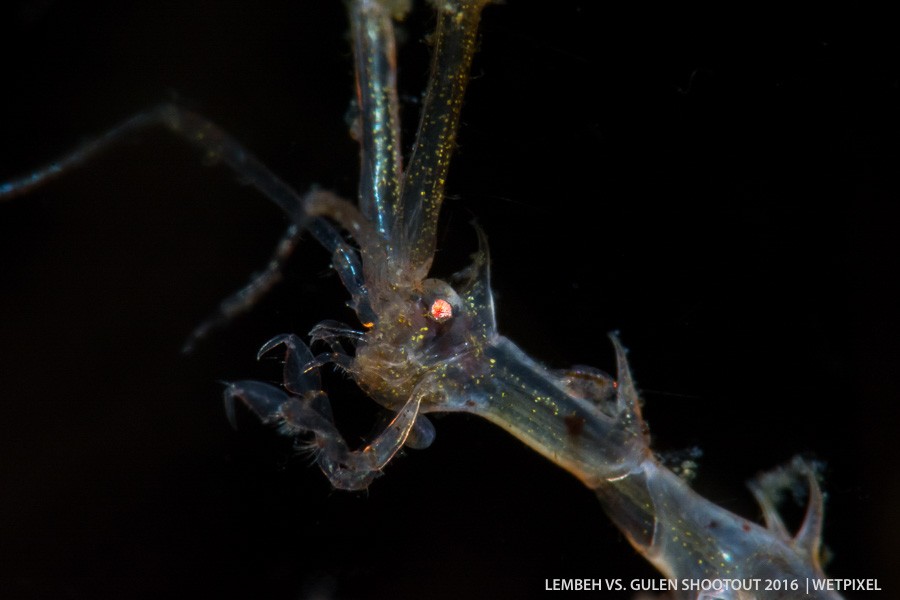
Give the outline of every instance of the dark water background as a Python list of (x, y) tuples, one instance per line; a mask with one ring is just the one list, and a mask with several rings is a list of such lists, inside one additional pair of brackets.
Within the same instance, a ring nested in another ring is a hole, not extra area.
[[(513, 1), (488, 9), (445, 209), (438, 268), (444, 275), (461, 267), (475, 243), (467, 222), (475, 215), (491, 237), (500, 328), (529, 352), (555, 368), (577, 363), (614, 368), (606, 332), (618, 328), (631, 356), (657, 449), (703, 448), (696, 488), (731, 510), (758, 517), (743, 481), (802, 452), (826, 461), (828, 573), (841, 577), (879, 577), (885, 599), (897, 593), (898, 481), (898, 219), (899, 41), (879, 28), (884, 15), (809, 14), (797, 17), (775, 10), (667, 13), (559, 1), (551, 7)], [(528, 598), (541, 596), (547, 577), (654, 577), (579, 483), (488, 423), (456, 414), (438, 420), (435, 446), (396, 460), (366, 494), (333, 493), (323, 475), (290, 454), (290, 443), (249, 421), (233, 432), (222, 414), (219, 381), (240, 378), (277, 379), (277, 368), (253, 360), (258, 345), (281, 331), (307, 332), (321, 318), (352, 319), (324, 252), (306, 243), (288, 267), (288, 280), (254, 312), (182, 358), (178, 347), (195, 324), (264, 262), (286, 223), (275, 208), (163, 131), (137, 135), (76, 172), (0, 210), (0, 596), (7, 598), (259, 597), (264, 598)], [(140, 110), (173, 97), (214, 119), (301, 191), (314, 183), (353, 196), (358, 154), (343, 122), (353, 85), (342, 5), (321, 3), (87, 2), (43, 1), (4, 7), (0, 180), (22, 173)], [(406, 113), (412, 113), (426, 73), (429, 12), (421, 8), (410, 20), (400, 66)], [(335, 404), (367, 412), (344, 383), (336, 380)]]

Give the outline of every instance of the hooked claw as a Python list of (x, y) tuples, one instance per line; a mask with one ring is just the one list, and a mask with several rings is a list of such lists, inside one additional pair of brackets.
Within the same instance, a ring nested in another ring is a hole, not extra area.
[(235, 404), (239, 400), (265, 423), (278, 425), (282, 433), (294, 436), (311, 435), (313, 439), (301, 445), (312, 452), (317, 463), (336, 488), (348, 490), (364, 489), (381, 473), (381, 469), (388, 463), (404, 444), (417, 448), (427, 447), (434, 439), (434, 427), (423, 417), (417, 419), (422, 395), (414, 394), (372, 442), (358, 450), (351, 450), (334, 424), (333, 415), (328, 397), (321, 389), (321, 381), (317, 367), (322, 363), (296, 335), (287, 334), (274, 337), (263, 345), (258, 354), (259, 358), (281, 346), (284, 346), (284, 390), (261, 382), (241, 381), (228, 384), (224, 394), (227, 417), (235, 425)]

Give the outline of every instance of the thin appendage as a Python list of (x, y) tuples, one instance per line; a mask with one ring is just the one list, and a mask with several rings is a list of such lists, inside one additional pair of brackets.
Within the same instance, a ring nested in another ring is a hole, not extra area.
[(357, 101), (359, 110), (358, 126), (355, 130), (361, 146), (361, 168), (359, 188), (360, 209), (382, 238), (390, 243), (397, 217), (400, 213), (399, 196), (401, 167), (399, 114), (397, 84), (396, 46), (393, 28), (392, 15), (386, 3), (370, 0), (355, 0), (349, 7), (355, 63)]
[(319, 323), (310, 331), (309, 335), (311, 344), (322, 341), (328, 344), (334, 349), (336, 344), (340, 347), (339, 341), (343, 339), (351, 341), (355, 345), (365, 339), (365, 332), (353, 329), (343, 323), (332, 320), (326, 320)]
[[(351, 450), (333, 424), (333, 417), (326, 395), (320, 391), (321, 383), (316, 369), (327, 362), (335, 362), (340, 357), (333, 355), (322, 355), (314, 358), (308, 347), (294, 334), (286, 334), (272, 339), (260, 349), (259, 356), (284, 347), (284, 386), (288, 393), (268, 385), (254, 382), (239, 382), (229, 385), (224, 395), (230, 420), (234, 421), (234, 401), (240, 400), (267, 424), (278, 424), (284, 433), (298, 436), (311, 433), (313, 440), (305, 446), (314, 450), (317, 462), (336, 488), (351, 490), (364, 489), (380, 474), (381, 470), (408, 440), (417, 420), (423, 394), (414, 394), (395, 415), (383, 431), (370, 443), (358, 450)], [(410, 445), (414, 447), (424, 447), (431, 443), (435, 434), (429, 423), (423, 422), (416, 430)]]
[(134, 132), (153, 126), (161, 125), (205, 152), (208, 159), (222, 162), (230, 168), (246, 183), (252, 186), (277, 205), (293, 220), (303, 227), (306, 219), (302, 209), (303, 197), (280, 179), (229, 135), (216, 125), (204, 117), (173, 104), (163, 104), (153, 109), (137, 114), (101, 136), (85, 144), (73, 152), (26, 176), (0, 184), (0, 201), (9, 199), (27, 192), (77, 167)]
[[(223, 301), (215, 314), (207, 319), (190, 334), (181, 351), (190, 353), (197, 343), (211, 332), (252, 307), (281, 279), (280, 270), (296, 246), (305, 228), (332, 254), (333, 266), (353, 298), (353, 306), (365, 323), (376, 319), (368, 304), (359, 257), (334, 226), (323, 219), (311, 217), (305, 210), (305, 203), (320, 196), (331, 197), (326, 192), (314, 191), (304, 197), (286, 184), (219, 127), (204, 117), (175, 105), (165, 104), (134, 116), (103, 135), (87, 143), (72, 153), (29, 175), (0, 185), (0, 201), (23, 194), (79, 166), (129, 135), (150, 126), (163, 126), (187, 141), (205, 151), (207, 159), (224, 162), (246, 183), (255, 188), (282, 209), (293, 223), (280, 241), (266, 268), (237, 292)], [(350, 231), (357, 236), (362, 233)]]
[(150, 125), (156, 125), (162, 123), (159, 108), (136, 115), (99, 137), (85, 144), (73, 152), (28, 175), (0, 184), (0, 201), (7, 200), (26, 193), (43, 184), (50, 181), (85, 162), (95, 155), (133, 132), (144, 128)]
[(488, 0), (458, 0), (436, 3), (438, 23), (435, 32), (431, 71), (416, 139), (402, 183), (401, 194), (404, 234), (407, 246), (404, 250), (404, 256), (423, 279), (429, 270), (435, 251), (437, 224), (450, 160), (454, 147), (464, 94), (476, 45), (476, 34), (481, 11)]
[[(816, 476), (816, 465), (796, 456), (790, 464), (762, 474), (748, 484), (752, 493), (762, 509), (766, 527), (808, 557), (817, 567), (821, 567), (820, 553), (824, 515), (824, 498)], [(778, 506), (784, 492), (790, 490), (796, 495), (799, 488), (807, 497), (807, 507), (803, 521), (797, 532), (792, 536), (788, 531), (778, 511)]]
[(296, 224), (292, 224), (287, 230), (279, 242), (274, 253), (263, 271), (253, 275), (250, 281), (239, 290), (221, 302), (216, 312), (205, 320), (190, 333), (182, 348), (182, 352), (186, 354), (193, 352), (196, 344), (206, 337), (214, 330), (224, 326), (238, 316), (248, 311), (282, 279), (282, 267), (299, 243), (302, 231)]
[(331, 364), (335, 368), (352, 375), (354, 367), (352, 358), (344, 353), (337, 351), (323, 352), (316, 355), (305, 367), (307, 369), (319, 368)]
[[(304, 210), (310, 219), (308, 229), (322, 246), (332, 253), (332, 264), (352, 298), (351, 305), (362, 323), (376, 324), (378, 311), (371, 304), (370, 290), (384, 288), (385, 249), (368, 222), (354, 205), (330, 192), (315, 190), (308, 194), (304, 202)], [(332, 220), (348, 233), (360, 247), (360, 251), (355, 250), (335, 227), (325, 219)]]
[(285, 392), (268, 384), (247, 380), (228, 383), (224, 392), (224, 406), (227, 419), (232, 426), (237, 430), (237, 420), (235, 408), (237, 399), (241, 401), (255, 413), (258, 418), (265, 424), (271, 424), (277, 422), (280, 418), (280, 409), (291, 398)]
[[(265, 269), (261, 272), (254, 275), (245, 286), (221, 302), (217, 312), (200, 324), (189, 336), (182, 349), (182, 353), (191, 353), (197, 343), (208, 335), (212, 330), (224, 326), (236, 317), (248, 311), (266, 295), (282, 278), (281, 270), (300, 241), (303, 231), (295, 222), (288, 229), (279, 242)], [(376, 318), (370, 307), (357, 253), (347, 243), (341, 235), (329, 222), (317, 217), (311, 217), (306, 220), (307, 229), (320, 244), (332, 254), (332, 265), (345, 287), (351, 294), (353, 308), (364, 322), (371, 322)]]
[(278, 348), (283, 347), (282, 359), (284, 364), (283, 375), (284, 386), (291, 394), (300, 395), (312, 390), (320, 390), (322, 386), (320, 377), (317, 369), (310, 366), (314, 358), (308, 346), (295, 334), (281, 334), (267, 341), (259, 350), (257, 355), (258, 359)]
[(351, 295), (351, 306), (363, 323), (374, 323), (377, 317), (371, 306), (358, 253), (347, 242), (337, 229), (322, 218), (312, 218), (308, 223), (307, 228), (313, 236), (332, 256), (332, 265), (344, 286)]

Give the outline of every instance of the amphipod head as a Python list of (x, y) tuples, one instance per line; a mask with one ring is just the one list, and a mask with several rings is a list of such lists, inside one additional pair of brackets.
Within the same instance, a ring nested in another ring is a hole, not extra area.
[[(469, 267), (447, 279), (427, 278), (420, 281), (396, 281), (370, 294), (377, 316), (363, 342), (357, 348), (353, 374), (359, 385), (381, 404), (394, 410), (416, 390), (425, 391), (423, 381), (437, 372), (439, 366), (478, 355), (496, 335), (494, 305), (489, 282), (488, 248), (485, 237), (479, 228), (479, 249)], [(432, 393), (424, 393), (423, 410), (427, 411), (429, 405), (439, 401), (439, 390), (436, 386)]]

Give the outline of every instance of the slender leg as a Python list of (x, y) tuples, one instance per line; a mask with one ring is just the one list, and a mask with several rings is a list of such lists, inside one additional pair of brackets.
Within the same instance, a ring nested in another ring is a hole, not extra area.
[[(0, 184), (0, 202), (25, 193), (79, 166), (134, 132), (153, 126), (163, 126), (187, 141), (203, 150), (209, 159), (221, 161), (233, 170), (242, 180), (251, 185), (281, 208), (293, 222), (278, 246), (265, 270), (251, 279), (244, 287), (221, 303), (217, 313), (204, 321), (189, 336), (181, 351), (191, 353), (196, 343), (212, 331), (250, 308), (280, 280), (280, 269), (298, 242), (300, 234), (310, 220), (303, 210), (303, 197), (286, 184), (219, 127), (204, 117), (175, 105), (165, 104), (132, 117), (106, 133), (46, 166), (18, 179)], [(323, 222), (319, 227), (328, 226)]]
[(238, 316), (248, 311), (272, 289), (282, 278), (281, 269), (299, 242), (302, 231), (293, 223), (285, 233), (279, 242), (274, 253), (264, 270), (254, 275), (245, 286), (221, 302), (216, 312), (205, 320), (190, 333), (182, 348), (182, 352), (186, 354), (192, 353), (197, 343), (206, 337), (210, 332), (223, 326)]
[[(814, 564), (819, 566), (824, 512), (824, 500), (815, 472), (815, 465), (799, 457), (795, 457), (792, 462), (784, 466), (762, 474), (748, 484), (754, 496), (762, 509), (766, 527), (783, 540), (804, 551)], [(790, 534), (778, 510), (778, 504), (785, 491), (806, 487), (807, 507), (802, 524), (794, 535)]]
[(296, 395), (302, 395), (311, 390), (318, 390), (322, 388), (321, 379), (317, 370), (318, 365), (312, 368), (312, 364), (315, 360), (308, 346), (295, 334), (282, 334), (267, 341), (260, 349), (257, 355), (258, 359), (271, 352), (280, 346), (284, 346), (282, 356), (284, 363), (283, 376), (285, 389)]
[(137, 114), (101, 136), (85, 144), (73, 152), (26, 176), (0, 184), (0, 200), (4, 200), (26, 193), (84, 163), (94, 156), (132, 133), (149, 127), (162, 125), (177, 135), (204, 151), (209, 159), (222, 162), (234, 171), (245, 182), (255, 188), (281, 208), (289, 217), (303, 227), (307, 219), (303, 209), (303, 197), (285, 183), (218, 126), (202, 116), (172, 104), (163, 104), (153, 109)]
[[(368, 305), (358, 255), (331, 224), (321, 218), (312, 217), (305, 211), (306, 197), (298, 193), (280, 179), (229, 135), (205, 117), (172, 104), (164, 104), (130, 118), (111, 130), (50, 164), (23, 177), (0, 184), (0, 202), (21, 195), (79, 166), (134, 132), (153, 126), (163, 126), (205, 152), (207, 158), (225, 163), (245, 182), (255, 188), (281, 208), (294, 223), (281, 239), (272, 258), (265, 269), (250, 280), (245, 286), (222, 302), (217, 312), (202, 323), (190, 334), (181, 351), (190, 353), (196, 344), (213, 330), (249, 309), (280, 280), (280, 269), (296, 246), (303, 229), (309, 229), (313, 235), (333, 255), (333, 266), (354, 299), (354, 306), (366, 323), (375, 320)], [(309, 196), (328, 195), (323, 192), (313, 191)]]
[(310, 339), (312, 344), (318, 341), (324, 341), (329, 344), (333, 341), (341, 339), (347, 339), (355, 343), (362, 341), (365, 336), (365, 332), (355, 330), (340, 322), (332, 320), (326, 320), (317, 324), (310, 332)]
[(321, 245), (332, 253), (332, 266), (338, 274), (344, 286), (350, 294), (352, 299), (351, 307), (355, 311), (362, 322), (368, 323), (374, 322), (376, 317), (370, 305), (362, 271), (362, 267), (357, 251), (351, 248), (337, 229), (322, 218), (312, 217), (308, 225), (309, 231)]
[[(273, 255), (263, 271), (254, 275), (245, 286), (221, 302), (217, 311), (200, 324), (189, 336), (182, 349), (182, 353), (191, 353), (198, 342), (207, 336), (211, 331), (225, 325), (236, 317), (248, 311), (272, 289), (282, 279), (281, 270), (299, 242), (303, 231), (295, 222), (288, 229), (279, 242)], [(362, 321), (367, 323), (374, 322), (375, 316), (369, 305), (367, 291), (363, 281), (362, 268), (357, 254), (331, 224), (318, 216), (307, 215), (307, 228), (321, 245), (332, 253), (332, 265), (352, 298), (352, 306)]]

